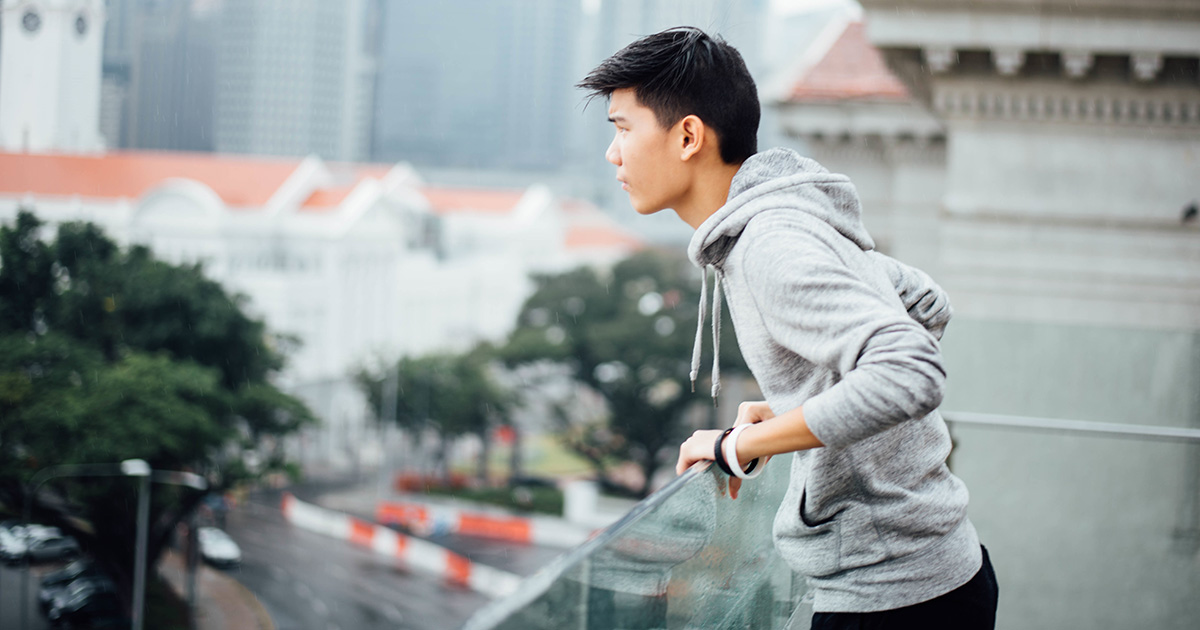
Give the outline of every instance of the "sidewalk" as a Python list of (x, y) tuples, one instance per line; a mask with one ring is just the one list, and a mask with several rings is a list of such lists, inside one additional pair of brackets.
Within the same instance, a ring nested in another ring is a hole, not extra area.
[[(196, 620), (196, 630), (274, 630), (274, 626), (266, 611), (253, 594), (233, 578), (202, 563), (197, 569), (196, 578), (197, 603)], [(187, 582), (185, 566), (182, 555), (174, 550), (167, 550), (159, 566), (159, 573), (185, 601), (187, 593)]]

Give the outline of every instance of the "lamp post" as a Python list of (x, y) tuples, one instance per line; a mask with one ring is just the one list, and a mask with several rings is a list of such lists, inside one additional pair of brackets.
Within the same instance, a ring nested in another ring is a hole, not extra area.
[(142, 630), (144, 623), (144, 610), (147, 544), (148, 536), (150, 492), (150, 479), (151, 469), (146, 461), (139, 459), (121, 461), (121, 472), (127, 476), (140, 478), (139, 482), (134, 575), (134, 596), (132, 616), (132, 630)]
[[(207, 489), (207, 481), (198, 474), (179, 471), (154, 471), (144, 459), (129, 459), (116, 464), (87, 464), (54, 466), (39, 471), (29, 480), (30, 491), (25, 494), (23, 505), (22, 523), (29, 524), (32, 499), (43, 484), (55, 478), (68, 477), (99, 477), (126, 476), (140, 478), (139, 489), (135, 560), (133, 629), (143, 630), (147, 547), (149, 522), (150, 482), (184, 485), (202, 491)], [(26, 557), (26, 570), (22, 579), (20, 601), (22, 630), (28, 629), (28, 558)]]

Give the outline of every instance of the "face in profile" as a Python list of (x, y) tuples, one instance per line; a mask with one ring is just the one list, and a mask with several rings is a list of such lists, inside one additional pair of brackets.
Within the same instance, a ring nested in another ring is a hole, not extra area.
[(633, 88), (615, 90), (610, 97), (609, 120), (615, 125), (615, 136), (606, 153), (606, 159), (617, 167), (617, 178), (629, 195), (631, 204), (639, 214), (648, 215), (673, 206), (687, 187), (679, 150), (672, 150), (677, 129), (663, 129), (652, 110), (639, 102)]

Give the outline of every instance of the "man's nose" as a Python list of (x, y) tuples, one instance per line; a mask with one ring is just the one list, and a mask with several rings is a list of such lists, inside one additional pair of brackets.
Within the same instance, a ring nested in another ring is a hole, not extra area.
[(607, 150), (605, 156), (607, 160), (614, 165), (620, 167), (621, 163), (620, 151), (617, 143), (617, 139), (615, 136)]

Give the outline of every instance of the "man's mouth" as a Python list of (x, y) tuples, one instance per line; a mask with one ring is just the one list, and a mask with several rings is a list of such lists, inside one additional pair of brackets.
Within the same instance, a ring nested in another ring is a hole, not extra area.
[(618, 179), (619, 184), (620, 183), (623, 190), (628, 191), (629, 187), (627, 183), (623, 180), (622, 179)]

